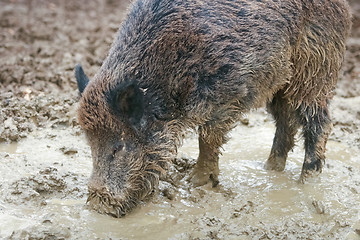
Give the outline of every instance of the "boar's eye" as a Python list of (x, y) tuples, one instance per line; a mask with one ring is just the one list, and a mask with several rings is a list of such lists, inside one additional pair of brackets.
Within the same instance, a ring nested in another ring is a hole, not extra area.
[(113, 155), (112, 153), (113, 157), (114, 157), (116, 153), (123, 150), (124, 148), (124, 144), (120, 142), (116, 144), (115, 145), (113, 149)]
[(140, 121), (143, 115), (144, 109), (143, 97), (143, 93), (135, 81), (128, 81), (121, 83), (114, 89), (110, 92), (109, 97), (110, 97), (109, 102), (113, 110), (118, 113), (124, 117), (133, 125), (137, 125)]

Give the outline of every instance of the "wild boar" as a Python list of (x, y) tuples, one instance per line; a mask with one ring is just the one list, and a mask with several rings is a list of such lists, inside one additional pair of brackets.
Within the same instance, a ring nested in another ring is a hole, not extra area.
[(80, 65), (75, 70), (79, 88), (82, 95), (78, 112), (79, 123), (86, 134), (92, 152), (93, 169), (89, 184), (89, 203), (97, 211), (119, 217), (124, 215), (155, 190), (160, 176), (165, 173), (176, 153), (186, 129), (195, 129), (199, 134), (199, 155), (191, 177), (193, 185), (203, 185), (210, 181), (215, 187), (218, 183), (219, 168), (218, 164), (220, 148), (227, 140), (226, 135), (234, 126), (244, 112), (266, 104), (276, 123), (276, 131), (271, 152), (265, 165), (267, 169), (282, 171), (289, 151), (294, 147), (294, 137), (298, 129), (302, 127), (305, 149), (305, 157), (300, 178), (303, 183), (309, 175), (321, 172), (325, 159), (325, 145), (332, 126), (328, 108), (343, 60), (346, 39), (350, 32), (351, 18), (347, 3), (342, 0), (139, 0), (134, 3), (98, 73), (89, 82)]

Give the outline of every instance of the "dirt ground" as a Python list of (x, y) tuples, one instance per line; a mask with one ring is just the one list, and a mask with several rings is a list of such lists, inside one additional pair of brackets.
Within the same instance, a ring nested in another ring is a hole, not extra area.
[(348, 42), (345, 61), (331, 109), (334, 127), (329, 139), (326, 166), (319, 180), (302, 185), (297, 183), (302, 163), (303, 151), (300, 136), (298, 145), (290, 155), (285, 172), (279, 173), (263, 170), (263, 164), (270, 150), (274, 131), (272, 120), (263, 109), (248, 113), (248, 124), (240, 124), (232, 133), (232, 139), (226, 146), (220, 165), (220, 186), (214, 189), (209, 186), (193, 188), (185, 181), (194, 162), (197, 152), (196, 136), (190, 135), (180, 152), (167, 178), (161, 181), (158, 192), (152, 201), (143, 204), (130, 215), (122, 219), (116, 219), (93, 212), (86, 206), (87, 182), (92, 166), (90, 151), (76, 118), (76, 111), (79, 98), (73, 71), (75, 64), (81, 63), (89, 76), (95, 75), (105, 57), (128, 6), (128, 1), (100, 0), (85, 1), (37, 0), (0, 0), (0, 238), (11, 239), (82, 239), (86, 238), (129, 239), (360, 239), (360, 29), (360, 0), (349, 0), (354, 16), (352, 34)]

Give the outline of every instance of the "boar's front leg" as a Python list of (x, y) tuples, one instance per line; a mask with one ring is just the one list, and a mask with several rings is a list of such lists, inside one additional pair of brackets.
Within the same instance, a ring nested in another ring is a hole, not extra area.
[(219, 167), (218, 163), (220, 150), (219, 149), (225, 142), (225, 134), (228, 132), (221, 129), (213, 128), (207, 125), (199, 126), (199, 155), (194, 169), (190, 177), (191, 180), (194, 186), (199, 186), (204, 185), (210, 181), (212, 182), (212, 186), (215, 187), (217, 186), (219, 182), (218, 178), (219, 172)]

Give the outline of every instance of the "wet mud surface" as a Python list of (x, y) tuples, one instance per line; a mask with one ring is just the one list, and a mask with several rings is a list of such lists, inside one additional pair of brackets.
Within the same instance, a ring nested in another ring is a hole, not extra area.
[(297, 136), (297, 145), (290, 154), (285, 170), (281, 173), (264, 170), (264, 163), (270, 151), (274, 130), (273, 119), (262, 109), (250, 112), (244, 121), (233, 131), (220, 159), (220, 185), (214, 189), (209, 185), (194, 188), (187, 180), (198, 153), (196, 135), (190, 133), (166, 177), (161, 180), (159, 187), (152, 200), (142, 204), (133, 212), (124, 218), (118, 219), (96, 213), (87, 207), (87, 182), (91, 172), (92, 164), (90, 150), (76, 119), (76, 109), (79, 98), (73, 73), (76, 63), (82, 63), (89, 76), (93, 76), (104, 59), (128, 5), (126, 1), (6, 1), (0, 1), (0, 239), (7, 239), (238, 239), (360, 239), (360, 8), (360, 2), (354, 0), (350, 2), (354, 15), (353, 31), (347, 45), (346, 58), (331, 109), (334, 126), (327, 147), (327, 161), (322, 174), (305, 184), (298, 183), (304, 154), (301, 137)]

